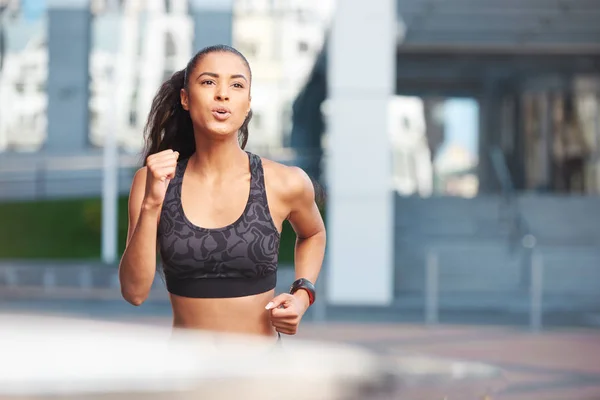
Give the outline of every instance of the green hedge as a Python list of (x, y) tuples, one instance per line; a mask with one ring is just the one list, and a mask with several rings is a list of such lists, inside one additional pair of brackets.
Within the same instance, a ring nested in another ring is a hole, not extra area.
[[(101, 200), (93, 199), (59, 200), (32, 202), (0, 203), (0, 258), (9, 259), (101, 259)], [(295, 234), (288, 222), (285, 222), (282, 234), (280, 252), (280, 261), (285, 264), (292, 263), (295, 239)], [(119, 215), (118, 219), (119, 237), (119, 255), (124, 251), (127, 228), (127, 197), (120, 197), (119, 202)]]

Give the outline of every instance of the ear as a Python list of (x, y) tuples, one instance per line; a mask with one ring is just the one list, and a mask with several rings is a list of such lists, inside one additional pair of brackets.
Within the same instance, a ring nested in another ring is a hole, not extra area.
[(180, 92), (180, 99), (182, 107), (184, 110), (189, 111), (189, 98), (186, 90), (185, 89), (181, 89)]

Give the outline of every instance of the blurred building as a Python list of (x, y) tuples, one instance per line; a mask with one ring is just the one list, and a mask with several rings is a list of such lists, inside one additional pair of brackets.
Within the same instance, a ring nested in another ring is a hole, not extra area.
[[(186, 64), (191, 55), (191, 45), (193, 33), (186, 0), (158, 1), (124, 1), (120, 2), (95, 0), (90, 5), (94, 18), (92, 24), (90, 45), (89, 142), (90, 147), (101, 147), (105, 133), (111, 129), (117, 133), (120, 144), (124, 149), (136, 152), (141, 148), (143, 128), (153, 95), (164, 79)], [(47, 135), (47, 94), (46, 85), (48, 65), (47, 16), (41, 14), (34, 23), (27, 23), (25, 15), (16, 15), (9, 27), (9, 43), (4, 70), (0, 76), (0, 101), (3, 114), (0, 118), (0, 150), (36, 151), (42, 149)]]
[(143, 130), (153, 97), (161, 84), (175, 72), (185, 67), (192, 55), (193, 23), (188, 11), (188, 0), (152, 1), (121, 1), (119, 5), (108, 0), (104, 2), (97, 1), (93, 4), (96, 12), (91, 56), (90, 141), (93, 146), (101, 147), (105, 135), (110, 129), (114, 129), (123, 148), (131, 152), (139, 152), (143, 145)]
[(285, 145), (291, 131), (292, 103), (307, 79), (317, 56), (321, 52), (333, 9), (333, 0), (288, 1), (276, 0), (240, 0), (235, 2), (233, 45), (246, 56), (253, 70), (253, 88), (252, 99), (253, 117), (249, 147), (260, 152), (272, 153), (281, 150)]
[[(320, 175), (324, 164), (328, 167), (323, 175), (332, 203), (328, 213), (330, 274), (328, 287), (331, 301), (337, 305), (370, 304), (413, 307), (423, 302), (426, 287), (439, 289), (439, 300), (445, 309), (527, 310), (533, 283), (532, 264), (540, 261), (544, 269), (543, 288), (547, 309), (593, 309), (600, 304), (600, 228), (593, 217), (600, 206), (599, 154), (600, 126), (600, 35), (597, 22), (600, 4), (591, 1), (560, 3), (535, 0), (504, 1), (501, 8), (493, 0), (403, 1), (386, 0), (365, 6), (358, 2), (339, 3), (327, 45), (316, 61), (307, 82), (294, 102), (294, 120), (291, 141), (306, 169)], [(398, 151), (394, 132), (390, 147), (389, 132), (412, 106), (408, 102), (388, 116), (383, 105), (392, 96), (422, 99), (425, 138), (401, 136), (406, 152)], [(432, 191), (416, 190), (414, 158), (420, 158), (414, 146), (418, 141), (420, 150), (429, 147), (433, 173)], [(466, 131), (476, 133), (467, 147), (463, 141)], [(395, 187), (397, 195), (389, 198), (390, 187)], [(363, 288), (368, 276), (369, 288)]]
[[(327, 222), (332, 238), (328, 251), (329, 295), (333, 304), (364, 304), (421, 307), (427, 288), (438, 287), (442, 306), (449, 309), (520, 310), (528, 308), (534, 261), (542, 259), (544, 292), (548, 307), (590, 309), (600, 306), (600, 226), (594, 218), (600, 207), (600, 5), (595, 1), (552, 2), (539, 0), (483, 0), (383, 0), (367, 4), (360, 0), (337, 1), (335, 10), (333, 0), (103, 1), (63, 0), (49, 3), (49, 12), (25, 17), (19, 9), (25, 3), (12, 0), (2, 14), (2, 28), (8, 38), (0, 81), (0, 196), (22, 199), (98, 195), (101, 187), (101, 148), (106, 132), (116, 132), (121, 149), (120, 192), (128, 190), (150, 101), (161, 82), (184, 64), (201, 44), (231, 43), (248, 57), (254, 73), (251, 150), (300, 165), (329, 189)], [(65, 47), (64, 39), (81, 37)]]
[(47, 101), (46, 88), (48, 59), (45, 38), (41, 35), (34, 35), (19, 52), (8, 51), (3, 60), (3, 69), (0, 75), (0, 151), (12, 150), (17, 151), (36, 151), (41, 148), (46, 137), (47, 119), (46, 120)]
[(404, 196), (417, 195), (424, 197), (432, 196), (434, 174), (431, 153), (427, 142), (424, 106), (423, 100), (417, 97), (394, 96), (390, 101), (390, 105), (388, 113), (389, 121), (390, 142), (392, 151), (392, 173), (393, 187), (396, 192)]
[[(161, 83), (177, 70), (184, 68), (193, 53), (194, 27), (187, 0), (151, 1), (128, 0), (124, 1), (94, 0), (89, 4), (93, 15), (90, 46), (90, 122), (89, 143), (91, 147), (101, 147), (104, 134), (110, 129), (116, 130), (122, 149), (132, 152), (140, 151), (142, 143), (142, 132), (153, 96)], [(274, 151), (282, 148), (285, 131), (289, 134), (291, 119), (291, 103), (306, 79), (316, 56), (321, 50), (332, 8), (333, 1), (255, 1), (236, 1), (233, 8), (233, 45), (247, 57), (254, 71), (252, 137), (249, 145), (258, 150)], [(28, 23), (23, 14), (16, 13), (7, 21), (10, 45), (6, 55), (5, 70), (0, 76), (0, 104), (4, 114), (0, 119), (0, 150), (36, 151), (42, 148), (46, 135), (46, 87), (48, 55), (46, 35), (47, 17), (42, 13), (34, 23)], [(12, 1), (13, 7), (18, 10), (19, 2)]]
[[(6, 154), (0, 165), (0, 186), (4, 195), (16, 198), (99, 194), (101, 177), (101, 153), (106, 133), (115, 133), (121, 153), (120, 192), (128, 191), (131, 168), (139, 165), (143, 138), (143, 130), (153, 97), (162, 82), (187, 64), (194, 51), (205, 45), (223, 43), (238, 47), (247, 57), (253, 69), (253, 117), (249, 149), (277, 158), (291, 129), (291, 103), (306, 80), (315, 58), (322, 48), (323, 40), (332, 9), (332, 1), (289, 2), (285, 1), (223, 1), (216, 3), (182, 0), (121, 0), (72, 1), (49, 2), (43, 11), (31, 12), (32, 1), (12, 1), (2, 16), (8, 45), (3, 59), (4, 67), (0, 75), (0, 151)], [(66, 48), (62, 41), (71, 36), (78, 36), (77, 46)], [(65, 157), (79, 157), (77, 162), (66, 161)], [(17, 180), (11, 173), (19, 171)], [(66, 164), (71, 172), (63, 171)]]

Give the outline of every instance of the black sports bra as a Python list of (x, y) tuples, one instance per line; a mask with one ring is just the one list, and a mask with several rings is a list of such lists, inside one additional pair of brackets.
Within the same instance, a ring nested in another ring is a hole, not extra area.
[(251, 177), (249, 197), (244, 212), (236, 221), (225, 227), (210, 229), (199, 227), (188, 220), (183, 211), (181, 200), (181, 192), (183, 176), (189, 159), (182, 160), (177, 164), (175, 177), (170, 181), (162, 208), (158, 228), (158, 243), (168, 292), (184, 297), (203, 298), (225, 298), (246, 296), (265, 292), (275, 287), (280, 235), (272, 220), (267, 201), (262, 163), (259, 156), (246, 152), (249, 158)]

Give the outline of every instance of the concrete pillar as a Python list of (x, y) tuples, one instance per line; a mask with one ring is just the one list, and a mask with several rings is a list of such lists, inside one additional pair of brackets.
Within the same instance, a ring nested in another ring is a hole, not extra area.
[(551, 98), (549, 92), (545, 91), (545, 92), (540, 93), (539, 115), (540, 123), (539, 145), (537, 149), (539, 160), (539, 182), (537, 182), (538, 189), (547, 189), (551, 186), (552, 156), (553, 147), (552, 144), (552, 122), (553, 116)]
[(501, 189), (497, 173), (492, 162), (490, 151), (495, 147), (500, 146), (502, 93), (499, 87), (499, 83), (494, 77), (488, 77), (483, 93), (479, 99), (479, 159), (478, 170), (479, 194), (483, 194), (498, 193)]
[(395, 0), (381, 0), (367, 4), (362, 0), (346, 0), (338, 3), (333, 18), (328, 51), (328, 83), (329, 105), (327, 159), (328, 205), (328, 256), (327, 296), (331, 305), (389, 305), (393, 300), (394, 276), (393, 253), (394, 219), (392, 181), (391, 148), (388, 129), (388, 104), (395, 91), (397, 28)]
[[(598, 149), (600, 146), (600, 78), (597, 82), (599, 86), (596, 90), (594, 102), (595, 104), (595, 116), (594, 120), (595, 136), (595, 147)], [(594, 164), (595, 176), (596, 182), (594, 186), (597, 194), (600, 189), (600, 157), (596, 151), (594, 158)]]
[(207, 46), (219, 44), (232, 45), (233, 41), (233, 0), (191, 0), (190, 9), (194, 25), (194, 38), (193, 51), (194, 53)]
[(321, 143), (323, 132), (325, 128), (323, 115), (321, 110), (324, 102), (327, 96), (327, 83), (325, 61), (325, 55), (323, 52), (319, 57), (314, 69), (305, 86), (296, 99), (293, 105), (293, 126), (291, 131), (289, 144), (296, 154), (295, 165), (301, 168), (314, 179), (321, 180), (321, 164), (323, 153)]
[(522, 188), (526, 187), (525, 150), (524, 146), (525, 142), (524, 114), (522, 109), (524, 106), (523, 94), (518, 88), (510, 91), (505, 95), (502, 128), (502, 139), (500, 144), (505, 155), (507, 164), (511, 167), (510, 171), (513, 183), (518, 188)]
[(51, 153), (65, 154), (82, 152), (88, 148), (89, 118), (89, 58), (91, 34), (91, 18), (89, 0), (48, 0), (48, 70), (47, 87), (48, 103), (47, 116), (48, 122), (45, 150)]

